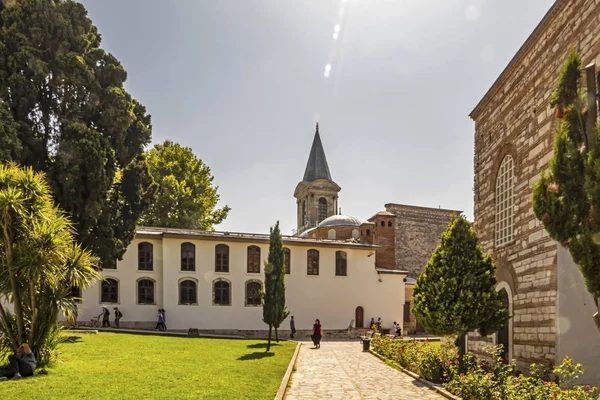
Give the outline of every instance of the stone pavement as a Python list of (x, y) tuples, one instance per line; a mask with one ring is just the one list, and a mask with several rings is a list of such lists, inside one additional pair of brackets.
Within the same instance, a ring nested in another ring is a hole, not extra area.
[(445, 399), (440, 395), (413, 378), (387, 365), (371, 354), (362, 352), (362, 344), (357, 340), (350, 342), (321, 342), (321, 349), (314, 349), (312, 343), (308, 342), (303, 343), (296, 364), (296, 370), (292, 374), (290, 387), (286, 392), (285, 400), (294, 400), (341, 399), (345, 400), (376, 399), (413, 400), (417, 399), (430, 400)]

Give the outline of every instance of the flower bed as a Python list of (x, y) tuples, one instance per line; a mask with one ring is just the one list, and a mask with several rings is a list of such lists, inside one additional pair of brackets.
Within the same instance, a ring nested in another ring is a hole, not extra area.
[(458, 353), (453, 341), (445, 340), (438, 346), (433, 346), (426, 340), (422, 342), (413, 340), (395, 340), (385, 337), (376, 337), (371, 342), (374, 352), (390, 360), (432, 382), (442, 384), (449, 392), (466, 400), (599, 400), (597, 389), (588, 385), (576, 385), (572, 384), (584, 373), (581, 365), (566, 357), (560, 366), (532, 364), (528, 376), (516, 372), (514, 361), (502, 360), (499, 356), (501, 350), (499, 346), (486, 348), (486, 354), (489, 362), (470, 353), (465, 356), (462, 368), (459, 369)]

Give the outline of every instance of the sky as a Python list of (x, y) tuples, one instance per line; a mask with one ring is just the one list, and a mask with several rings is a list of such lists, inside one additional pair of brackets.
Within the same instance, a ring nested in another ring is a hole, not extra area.
[(395, 203), (460, 210), (471, 220), (473, 215), (473, 123), (468, 116), (554, 2), (550, 0), (126, 0), (82, 0), (102, 36), (102, 47), (117, 57), (128, 72), (127, 89), (152, 115), (154, 144), (170, 139), (188, 147), (211, 168), (221, 198), (220, 205), (228, 204), (233, 210), (217, 230), (265, 233), (279, 219), (283, 234), (291, 234), (296, 227), (296, 202), (292, 194), (303, 176), (317, 122), (333, 180), (341, 187), (339, 204), (343, 213), (365, 221), (388, 203)]

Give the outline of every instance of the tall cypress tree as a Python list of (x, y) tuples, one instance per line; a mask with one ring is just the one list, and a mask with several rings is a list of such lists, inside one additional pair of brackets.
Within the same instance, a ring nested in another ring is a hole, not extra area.
[[(600, 125), (587, 113), (597, 106), (593, 95), (586, 103), (585, 94), (580, 90), (581, 68), (582, 62), (577, 52), (573, 49), (563, 65), (558, 84), (549, 104), (555, 108), (555, 115), (559, 122), (555, 138), (553, 156), (547, 169), (535, 186), (533, 192), (533, 211), (551, 237), (567, 248), (583, 276), (587, 290), (593, 295), (597, 307), (600, 311)], [(597, 311), (593, 318), (600, 331), (600, 317)], [(592, 87), (587, 89), (593, 93), (597, 92), (595, 81)]]
[(75, 227), (79, 241), (99, 255), (104, 265), (113, 263), (121, 257), (134, 235), (137, 220), (153, 199), (155, 187), (148, 171), (143, 153), (144, 147), (151, 142), (151, 120), (144, 107), (124, 89), (127, 73), (116, 58), (102, 49), (100, 36), (83, 5), (71, 0), (14, 0), (6, 3), (0, 12), (0, 161), (13, 161), (44, 173), (50, 184), (55, 202), (67, 212)]
[(271, 339), (272, 335), (272, 328), (275, 328), (276, 339), (278, 342), (278, 335), (277, 330), (281, 324), (289, 314), (285, 304), (285, 256), (282, 237), (279, 226), (279, 220), (274, 227), (270, 227), (270, 242), (268, 259), (265, 263), (265, 290), (263, 294), (263, 321), (269, 325), (268, 343), (266, 352), (270, 350)]
[(499, 293), (495, 291), (495, 267), (490, 255), (484, 255), (476, 234), (471, 225), (464, 216), (453, 218), (442, 236), (439, 244), (417, 280), (413, 295), (414, 306), (413, 311), (418, 321), (428, 332), (438, 335), (457, 335), (457, 343), (461, 351), (461, 361), (464, 354), (464, 336), (469, 332), (477, 330), (484, 336), (500, 329), (508, 319), (508, 311), (503, 306)]

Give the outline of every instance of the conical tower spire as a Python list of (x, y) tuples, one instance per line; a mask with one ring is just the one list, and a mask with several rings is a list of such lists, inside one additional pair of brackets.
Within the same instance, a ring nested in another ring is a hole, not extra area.
[(316, 124), (316, 130), (308, 161), (304, 175), (303, 181), (309, 183), (318, 179), (323, 179), (332, 180), (325, 154), (319, 133), (318, 121)]

